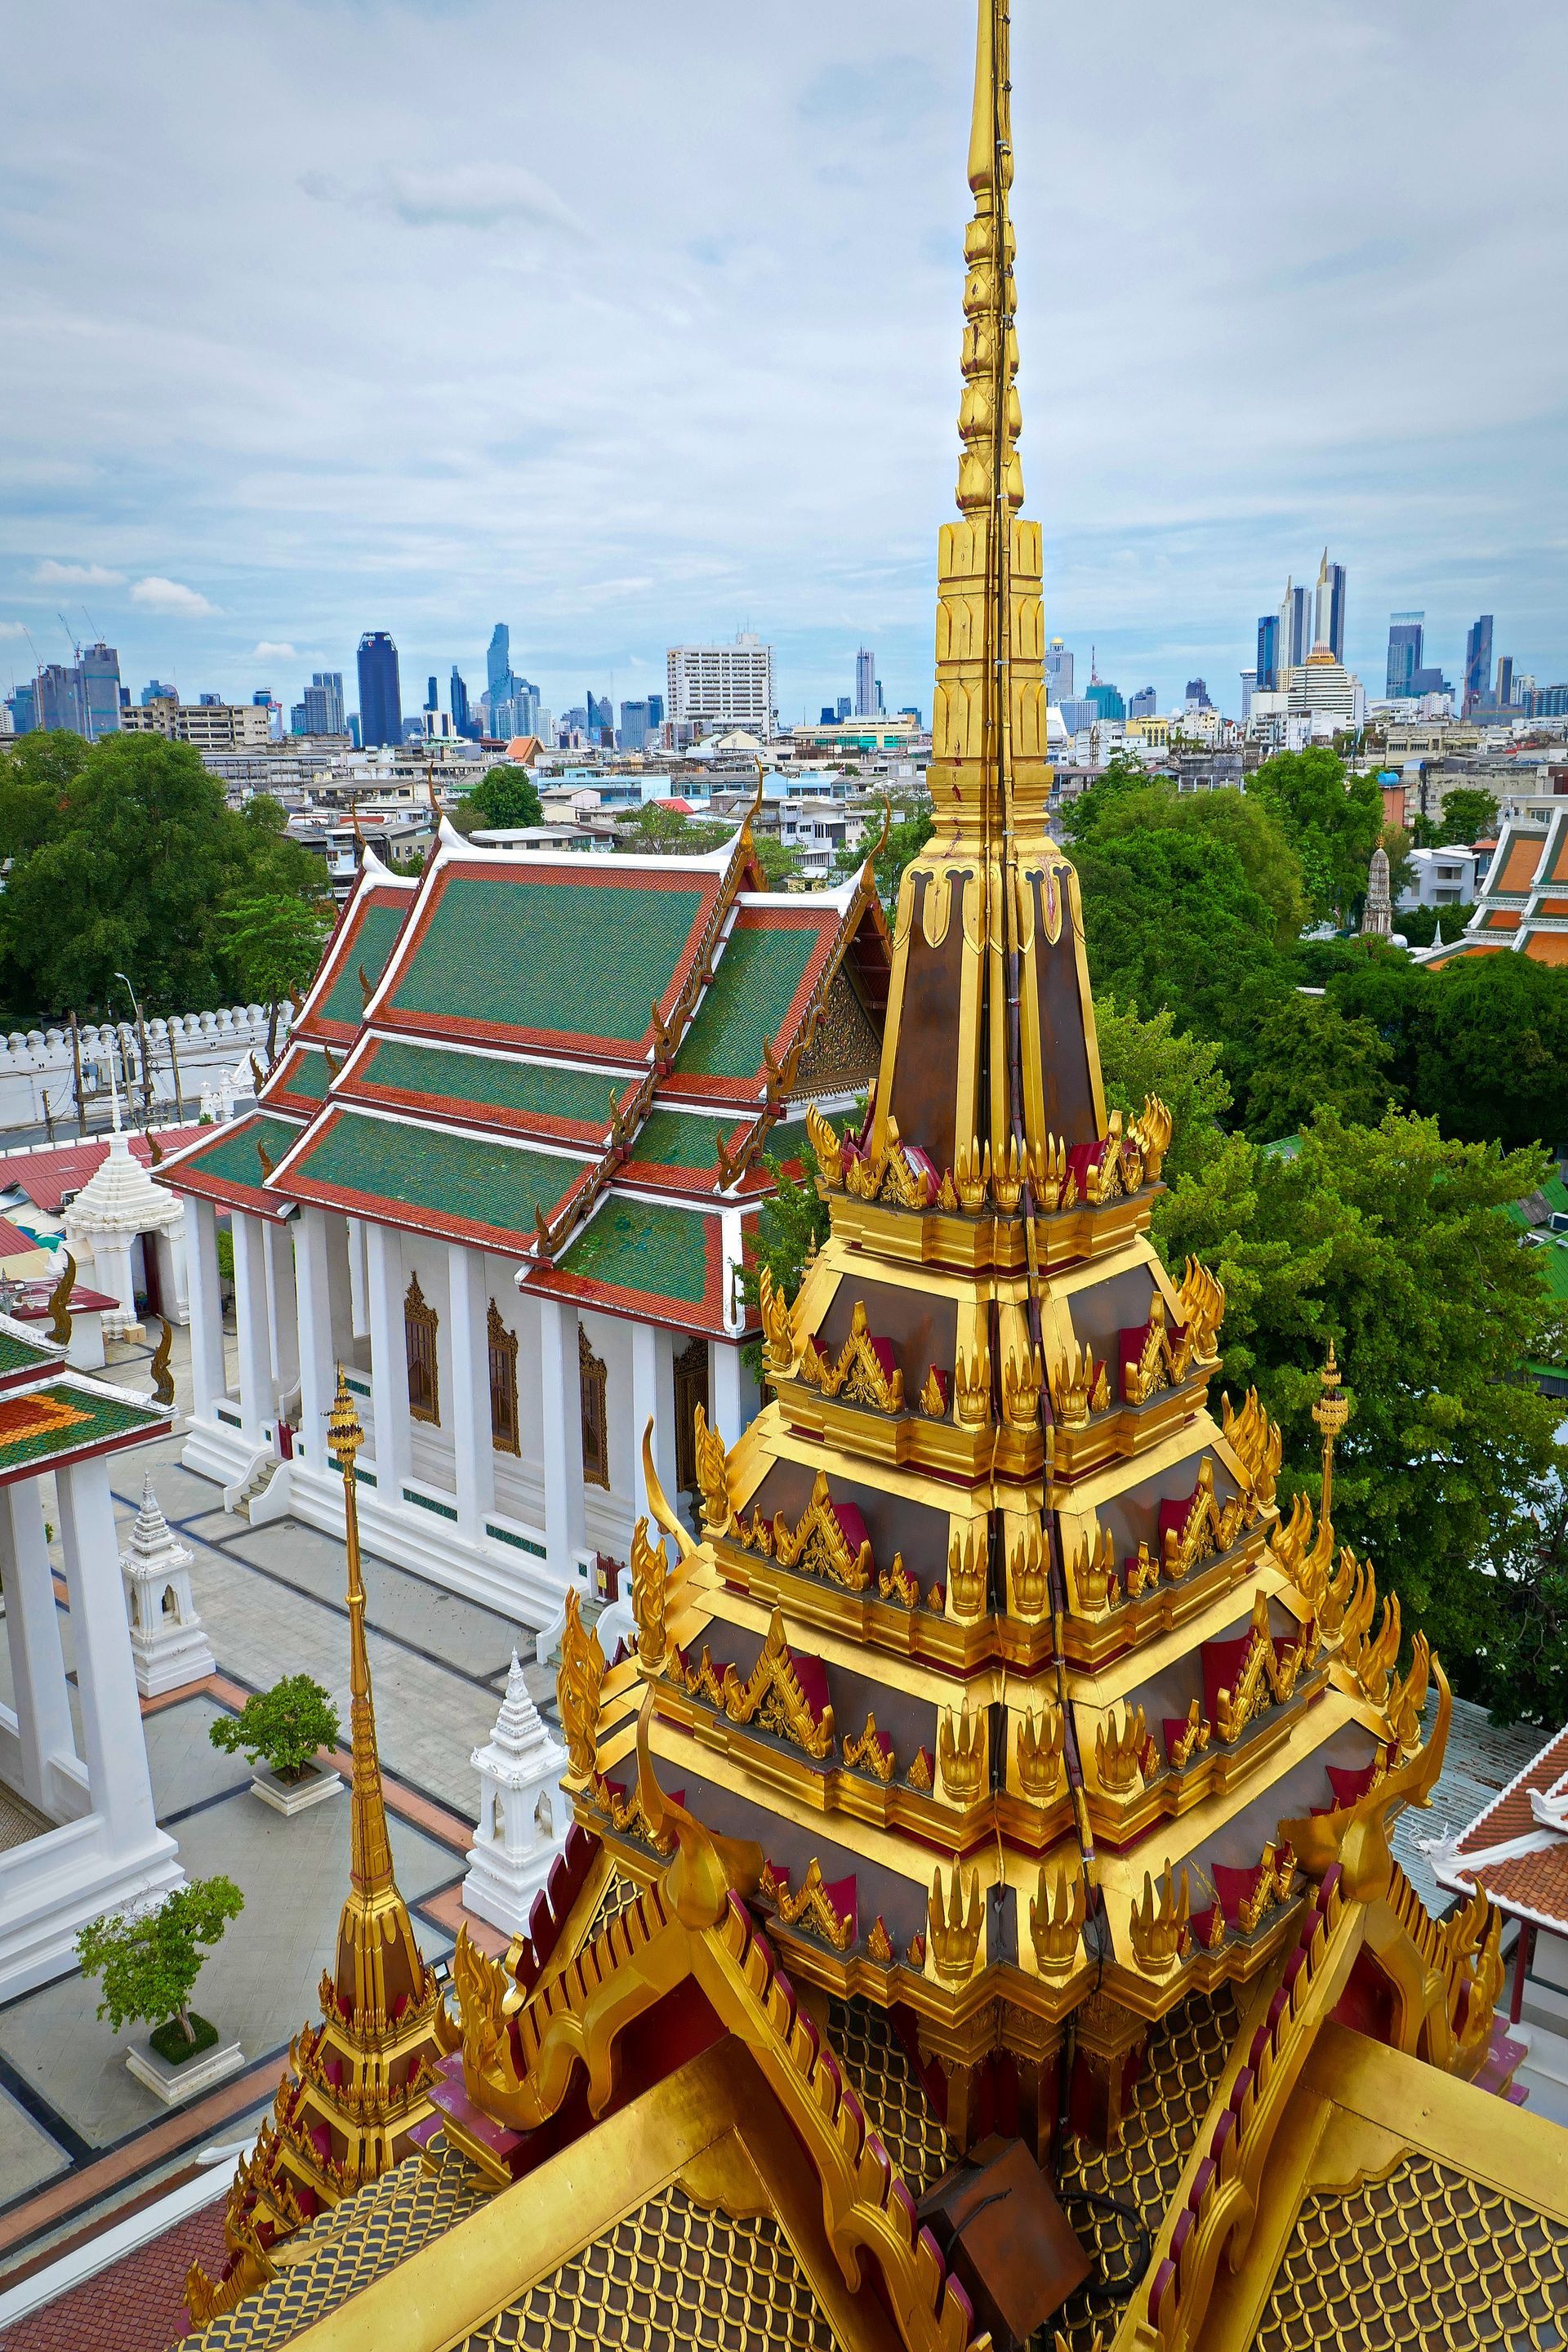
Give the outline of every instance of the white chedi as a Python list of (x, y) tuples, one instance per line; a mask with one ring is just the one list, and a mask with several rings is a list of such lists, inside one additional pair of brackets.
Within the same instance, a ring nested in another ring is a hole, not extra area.
[(510, 1935), (526, 1932), (530, 1911), (566, 1840), (572, 1811), (558, 1785), (568, 1762), (567, 1751), (550, 1735), (529, 1694), (522, 1667), (513, 1649), (505, 1696), (489, 1744), (473, 1751), (470, 1759), (481, 1780), (479, 1821), (462, 1892), (464, 1907)]
[(140, 1236), (144, 1255), (157, 1247), (157, 1235), (165, 1235), (175, 1293), (174, 1319), (184, 1319), (184, 1204), (178, 1196), (157, 1184), (133, 1152), (121, 1124), (118, 1090), (111, 1097), (113, 1123), (107, 1155), (64, 1212), (65, 1242), (81, 1268), (84, 1259), (91, 1268), (89, 1284), (113, 1297), (117, 1305), (103, 1311), (100, 1326), (105, 1339), (135, 1336), (142, 1332), (135, 1307), (132, 1253)]
[(203, 1679), (215, 1671), (216, 1661), (192, 1594), (190, 1570), (194, 1555), (170, 1530), (148, 1473), (129, 1549), (120, 1555), (130, 1617), (132, 1647), (138, 1689), (144, 1698)]

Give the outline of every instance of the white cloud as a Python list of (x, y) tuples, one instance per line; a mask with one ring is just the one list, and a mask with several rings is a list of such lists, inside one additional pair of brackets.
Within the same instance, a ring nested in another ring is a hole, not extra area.
[(33, 575), (36, 585), (54, 587), (80, 586), (105, 587), (121, 584), (124, 575), (94, 563), (61, 562), (49, 558), (37, 565)]
[(301, 191), (316, 202), (381, 212), (413, 226), (455, 226), (490, 230), (507, 225), (531, 225), (582, 238), (583, 225), (552, 188), (523, 166), (500, 162), (444, 164), (433, 167), (393, 166), (371, 180), (355, 184), (313, 169), (300, 176)]
[(291, 661), (298, 658), (296, 648), (289, 643), (265, 639), (258, 642), (253, 650), (252, 658), (263, 661)]
[(21, 638), (26, 634), (23, 623), (13, 621), (0, 621), (0, 638)]
[(135, 583), (131, 590), (131, 602), (146, 608), (173, 615), (198, 617), (214, 614), (218, 609), (199, 592), (182, 583), (159, 575), (148, 575)]

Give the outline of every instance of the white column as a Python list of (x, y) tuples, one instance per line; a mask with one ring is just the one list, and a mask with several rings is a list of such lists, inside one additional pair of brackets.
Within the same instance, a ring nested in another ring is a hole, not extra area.
[(577, 1580), (577, 1556), (584, 1548), (581, 1395), (577, 1309), (571, 1302), (542, 1297), (540, 1301), (545, 1535), (549, 1567), (565, 1586)]
[(81, 1706), (89, 1785), (93, 1811), (104, 1819), (115, 1842), (132, 1848), (152, 1842), (157, 1832), (130, 1639), (107, 1460), (95, 1456), (56, 1474), (60, 1530)]
[(721, 1433), (727, 1446), (733, 1446), (760, 1409), (759, 1387), (742, 1361), (741, 1347), (731, 1341), (710, 1340), (710, 1421)]
[(482, 1538), (484, 1517), (494, 1509), (494, 1465), (489, 1372), (488, 1293), (484, 1253), (455, 1243), (448, 1247), (448, 1317), (455, 1496), (461, 1535), (473, 1541)]
[(268, 1309), (270, 1347), (275, 1384), (279, 1395), (293, 1389), (299, 1378), (300, 1366), (295, 1272), (289, 1231), (288, 1225), (269, 1221), (263, 1227)]
[(272, 1421), (275, 1413), (264, 1242), (260, 1220), (237, 1209), (231, 1215), (238, 1349), (239, 1403), (243, 1433), (255, 1443), (261, 1443), (264, 1424)]
[(643, 1434), (650, 1416), (654, 1422), (653, 1454), (656, 1472), (672, 1507), (677, 1503), (674, 1400), (673, 1335), (668, 1328), (637, 1322), (632, 1326), (632, 1465), (629, 1487), (635, 1512), (647, 1511), (642, 1463)]
[(318, 1207), (305, 1206), (297, 1220), (294, 1255), (298, 1322), (299, 1373), (300, 1391), (300, 1448), (311, 1468), (326, 1468), (325, 1423), (335, 1393), (336, 1368), (333, 1355), (329, 1244), (327, 1213)]
[(61, 1807), (53, 1789), (56, 1759), (69, 1763), (77, 1756), (38, 1480), (26, 1478), (0, 1488), (0, 1577), (5, 1588), (6, 1630), (21, 1749), (22, 1793), (29, 1802), (51, 1819), (58, 1819)]
[(185, 1201), (185, 1261), (189, 1289), (191, 1345), (192, 1412), (195, 1420), (211, 1420), (213, 1402), (227, 1397), (221, 1291), (216, 1252), (216, 1211), (208, 1202), (189, 1198)]
[(382, 1497), (390, 1507), (402, 1504), (402, 1484), (408, 1474), (411, 1460), (407, 1363), (400, 1242), (396, 1230), (373, 1222), (364, 1225), (375, 1444), (375, 1469)]
[(163, 1228), (154, 1235), (144, 1236), (144, 1247), (155, 1247), (161, 1295), (169, 1321), (181, 1325), (190, 1321), (186, 1266), (185, 1226), (183, 1222)]
[(363, 1220), (349, 1217), (347, 1223), (353, 1335), (356, 1338), (370, 1337), (373, 1329), (369, 1303), (367, 1227)]

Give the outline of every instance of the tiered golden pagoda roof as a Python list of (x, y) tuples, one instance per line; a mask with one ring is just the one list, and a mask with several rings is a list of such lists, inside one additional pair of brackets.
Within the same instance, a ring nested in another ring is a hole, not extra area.
[(351, 1884), (340, 1916), (334, 1966), (321, 1979), (321, 2022), (304, 2028), (290, 2046), (289, 2065), (251, 2158), (239, 2165), (225, 2214), (228, 2263), (216, 2283), (195, 2265), (187, 2281), (188, 2309), (197, 2325), (228, 2310), (273, 2275), (285, 2243), (300, 2226), (401, 2164), (434, 2112), (428, 2094), (436, 2063), (455, 2048), (458, 2038), (438, 1982), (418, 1948), (411, 1918), (396, 1884), (380, 1767), (364, 1624), (365, 1612), (353, 1465), (364, 1437), (341, 1370), (327, 1442), (344, 1481), (351, 1674)]

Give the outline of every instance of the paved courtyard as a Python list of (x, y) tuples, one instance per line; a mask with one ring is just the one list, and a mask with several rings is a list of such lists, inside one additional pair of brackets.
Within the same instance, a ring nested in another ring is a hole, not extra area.
[[(196, 2005), (244, 2048), (247, 2073), (173, 2117), (125, 2069), (131, 2032), (117, 2036), (95, 2014), (99, 1990), (73, 1972), (0, 2007), (0, 2272), (110, 2218), (115, 2209), (189, 2164), (200, 2147), (247, 2140), (269, 2105), (293, 2035), (319, 2012), (318, 1979), (330, 1959), (348, 1873), (349, 1810), (346, 1793), (287, 1822), (250, 1794), (248, 1764), (211, 1747), (210, 1723), (285, 1674), (309, 1671), (330, 1690), (348, 1727), (346, 1571), (342, 1544), (290, 1519), (259, 1528), (224, 1509), (221, 1490), (181, 1467), (178, 1436), (112, 1462), (116, 1510), (125, 1538), (149, 1467), (166, 1517), (193, 1552), (192, 1588), (217, 1661), (216, 1685), (151, 1705), (143, 1717), (158, 1819), (176, 1838), (189, 1876), (227, 1873), (246, 1894), (246, 1909), (202, 1971)], [(449, 1952), (478, 1786), (468, 1754), (490, 1734), (514, 1643), (532, 1653), (527, 1630), (374, 1557), (365, 1559), (368, 1643), (398, 1877), (424, 1948), (433, 1959)], [(108, 1376), (131, 1388), (149, 1388), (146, 1349), (114, 1349)], [(553, 1675), (530, 1665), (529, 1685), (553, 1718)], [(0, 1696), (10, 1698), (8, 1656), (0, 1640)], [(68, 1612), (61, 1608), (67, 1668), (73, 1659)], [(183, 1390), (181, 1332), (174, 1369)]]

